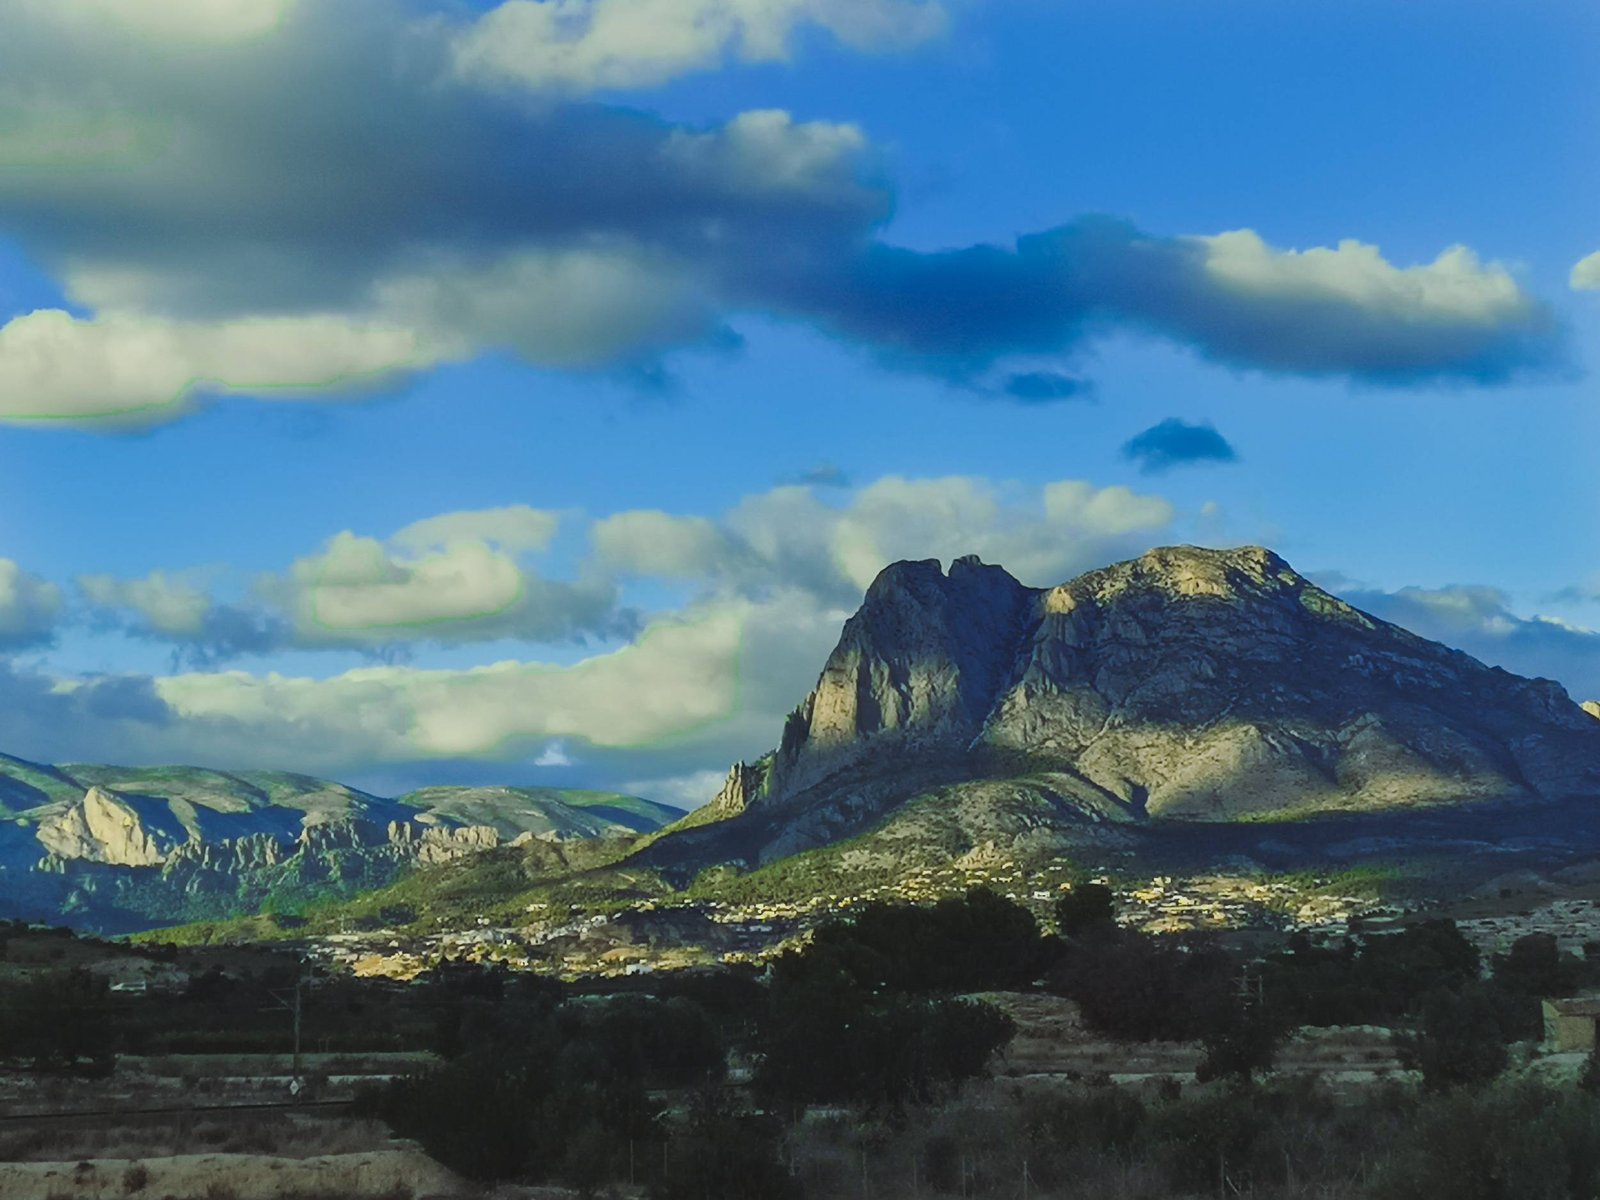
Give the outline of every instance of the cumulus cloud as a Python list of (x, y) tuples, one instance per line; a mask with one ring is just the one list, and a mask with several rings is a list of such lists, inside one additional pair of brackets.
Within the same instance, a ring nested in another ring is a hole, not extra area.
[(1600, 290), (1600, 251), (1596, 251), (1579, 260), (1572, 268), (1569, 277), (1569, 284), (1575, 290)]
[(395, 532), (388, 540), (394, 545), (413, 552), (460, 542), (482, 542), (492, 544), (507, 552), (540, 551), (547, 549), (558, 531), (561, 519), (557, 513), (524, 505), (513, 505), (491, 509), (458, 511), (421, 519)]
[(1459, 648), (1487, 663), (1525, 676), (1557, 679), (1578, 699), (1600, 698), (1600, 632), (1546, 616), (1522, 616), (1513, 611), (1509, 597), (1500, 589), (1482, 585), (1461, 585), (1438, 588), (1407, 587), (1391, 592), (1369, 589), (1335, 577), (1329, 585), (1351, 604), (1426, 637)]
[(64, 4), (51, 0), (15, 0), (33, 21), (57, 21), (70, 28), (86, 29), (107, 25), (122, 32), (144, 37), (164, 46), (213, 45), (256, 39), (276, 31), (301, 0), (163, 0), (159, 5), (140, 0), (77, 0)]
[(1148, 474), (1164, 472), (1178, 466), (1206, 462), (1232, 462), (1237, 460), (1237, 453), (1225, 437), (1209, 424), (1191, 424), (1176, 418), (1168, 418), (1136, 435), (1121, 447), (1123, 457), (1139, 464), (1141, 472)]
[(707, 772), (765, 747), (835, 639), (842, 617), (819, 610), (812, 597), (790, 592), (758, 602), (731, 597), (658, 618), (630, 645), (568, 665), (512, 660), (465, 670), (429, 670), (406, 666), (371, 666), (319, 679), (229, 670), (168, 675), (62, 678), (0, 658), (0, 746), (39, 761), (191, 762), (236, 767), (289, 767), (339, 776), (431, 762), (536, 763), (578, 759), (616, 781), (692, 762)]
[[(729, 315), (751, 311), (798, 319), (874, 351), (882, 360), (1032, 403), (1084, 394), (1062, 363), (1106, 328), (1146, 329), (1230, 366), (1396, 384), (1440, 379), (1495, 383), (1556, 354), (1551, 317), (1505, 269), (1456, 246), (1429, 263), (1395, 264), (1359, 241), (1302, 250), (1274, 248), (1246, 229), (1212, 236), (1158, 236), (1110, 219), (1080, 220), (1000, 245), (929, 252), (885, 244), (880, 231), (895, 202), (878, 153), (859, 127), (760, 109), (711, 126), (681, 126), (626, 108), (463, 81), (508, 71), (565, 93), (605, 76), (619, 80), (786, 52), (801, 28), (821, 28), (858, 47), (918, 40), (942, 20), (938, 6), (906, 0), (513, 0), (473, 19), (434, 3), (146, 5), (114, 0), (30, 0), (9, 11), (1, 51), (0, 228), (58, 280), (73, 308), (18, 314), (0, 329), (0, 420), (120, 423), (171, 418), (216, 391), (318, 396), (497, 349), (549, 368), (647, 373), (676, 348), (730, 344)], [(179, 15), (204, 8), (210, 17), (191, 28)]]
[[(565, 667), (533, 662), (504, 662), (467, 670), (421, 670), (408, 667), (371, 667), (320, 680), (228, 672), (165, 677), (154, 682), (159, 695), (179, 719), (213, 742), (210, 753), (289, 762), (308, 754), (326, 764), (335, 756), (347, 762), (389, 762), (469, 756), (495, 758), (525, 757), (555, 741), (572, 740), (607, 748), (646, 747), (661, 738), (691, 734), (698, 725), (730, 718), (734, 711), (742, 626), (737, 612), (720, 610), (654, 623), (633, 645)], [(317, 730), (323, 749), (309, 745), (308, 730)]]
[(139, 422), (171, 417), (205, 393), (324, 393), (369, 386), (395, 373), (437, 363), (444, 357), (443, 348), (406, 329), (336, 316), (246, 318), (226, 321), (178, 321), (126, 315), (81, 319), (59, 309), (40, 309), (0, 324), (0, 421), (25, 424), (67, 421)]
[[(787, 713), (809, 687), (867, 584), (890, 560), (978, 553), (1040, 586), (1167, 539), (1177, 514), (1160, 496), (1066, 480), (1037, 489), (967, 477), (920, 479), (890, 477), (823, 501), (812, 487), (787, 486), (760, 493), (713, 517), (645, 509), (612, 514), (587, 525), (589, 557), (573, 566), (571, 579), (543, 579), (529, 562), (561, 533), (561, 515), (525, 506), (443, 514), (419, 520), (382, 539), (345, 531), (236, 601), (220, 599), (208, 572), (153, 572), (136, 580), (94, 575), (77, 581), (87, 611), (98, 621), (192, 650), (185, 671), (154, 679), (74, 680), (8, 667), (0, 680), (0, 746), (35, 758), (182, 761), (367, 773), (422, 763), (581, 761), (591, 781), (674, 780), (672, 799), (699, 802), (683, 790), (772, 744)], [(322, 678), (212, 669), (231, 654), (288, 649), (376, 649), (386, 644), (509, 638), (556, 642), (582, 633), (617, 639), (569, 665), (524, 658), (465, 670), (374, 664)], [(690, 584), (692, 599), (637, 623), (622, 602), (633, 582)], [(20, 711), (2, 711), (12, 695)]]
[(457, 72), (473, 80), (542, 90), (579, 91), (648, 87), (729, 61), (756, 62), (789, 58), (798, 31), (807, 27), (819, 28), (856, 49), (899, 48), (935, 36), (945, 28), (945, 13), (937, 0), (506, 0), (455, 34), (453, 50)]
[(975, 477), (917, 479), (889, 476), (856, 490), (840, 503), (826, 503), (809, 487), (785, 486), (749, 497), (717, 519), (640, 510), (616, 514), (595, 525), (592, 538), (599, 566), (631, 574), (693, 580), (752, 596), (773, 588), (798, 588), (847, 611), (885, 564), (899, 559), (954, 558), (971, 552), (1005, 566), (1025, 582), (1041, 586), (1058, 583), (1078, 571), (1145, 548), (1169, 529), (1178, 514), (1168, 500), (1119, 487), (1098, 488), (1084, 481), (1060, 481), (1037, 488), (1018, 488)]
[(762, 280), (772, 292), (837, 332), (876, 347), (892, 360), (968, 378), (1007, 356), (1061, 354), (1107, 324), (1146, 330), (1192, 347), (1203, 356), (1231, 366), (1311, 376), (1343, 376), (1371, 384), (1406, 385), (1429, 379), (1496, 383), (1551, 360), (1555, 325), (1549, 311), (1526, 294), (1502, 265), (1482, 263), (1462, 246), (1447, 250), (1431, 263), (1396, 267), (1371, 245), (1346, 240), (1336, 249), (1280, 250), (1247, 229), (1215, 236), (1157, 237), (1110, 218), (1092, 218), (1018, 239), (1014, 247), (982, 246), (929, 254), (878, 244), (828, 269), (795, 278)]
[(206, 573), (154, 571), (140, 578), (128, 579), (101, 574), (81, 576), (75, 581), (86, 604), (92, 625), (117, 629), (135, 637), (166, 643), (174, 646), (174, 663), (203, 668), (246, 654), (263, 654), (284, 648), (293, 642), (288, 623), (282, 616), (245, 605), (221, 602), (212, 595)]
[(413, 554), (376, 539), (343, 532), (332, 538), (321, 552), (296, 561), (285, 577), (261, 583), (261, 592), (278, 602), (289, 615), (298, 642), (313, 645), (322, 642), (337, 644), (423, 639), (445, 642), (475, 641), (498, 637), (521, 637), (540, 641), (574, 639), (614, 619), (614, 592), (605, 584), (546, 580), (526, 568), (515, 555), (478, 540), (455, 538), (440, 549)]
[[(155, 680), (147, 676), (101, 676), (78, 679), (60, 677), (22, 666), (13, 659), (0, 657), (0, 743), (7, 751), (40, 761), (147, 761), (146, 738), (171, 734), (172, 714), (155, 690)], [(202, 736), (191, 741), (188, 748), (203, 752)]]
[(0, 650), (15, 650), (45, 644), (52, 640), (63, 611), (63, 596), (59, 586), (25, 571), (10, 559), (0, 559)]
[(410, 643), (461, 644), (506, 639), (559, 643), (628, 636), (637, 629), (637, 617), (619, 606), (615, 585), (598, 575), (569, 580), (545, 579), (526, 558), (547, 548), (559, 529), (560, 515), (524, 506), (446, 513), (414, 522), (383, 539), (342, 531), (282, 571), (262, 574), (250, 581), (241, 600), (220, 600), (210, 571), (157, 571), (136, 579), (91, 574), (76, 581), (94, 623), (176, 647), (179, 661), (195, 667), (209, 667), (234, 658), (290, 649), (354, 650), (389, 657)]
[(629, 575), (676, 579), (711, 579), (735, 575), (743, 568), (760, 562), (736, 537), (706, 517), (673, 515), (660, 510), (634, 510), (613, 515), (596, 523), (591, 532), (591, 542), (603, 566)]

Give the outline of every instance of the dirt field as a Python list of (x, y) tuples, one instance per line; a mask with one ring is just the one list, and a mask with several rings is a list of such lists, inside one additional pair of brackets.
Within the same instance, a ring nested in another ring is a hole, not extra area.
[(477, 1192), (417, 1150), (392, 1148), (354, 1153), (300, 1158), (239, 1154), (196, 1154), (138, 1159), (89, 1159), (72, 1162), (0, 1163), (0, 1195), (9, 1200), (109, 1200), (144, 1195), (174, 1200), (356, 1200), (422, 1200), (426, 1197), (474, 1196)]

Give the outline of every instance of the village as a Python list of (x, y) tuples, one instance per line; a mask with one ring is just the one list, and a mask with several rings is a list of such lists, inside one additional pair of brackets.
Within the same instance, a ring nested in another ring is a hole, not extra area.
[[(386, 929), (330, 933), (308, 941), (307, 956), (329, 968), (366, 977), (410, 979), (445, 960), (493, 963), (571, 980), (587, 976), (626, 976), (722, 963), (760, 966), (826, 919), (874, 902), (930, 903), (981, 886), (1029, 908), (1045, 927), (1052, 925), (1054, 902), (1073, 887), (1071, 871), (1064, 863), (1037, 869), (952, 864), (917, 871), (895, 882), (822, 891), (806, 898), (739, 902), (719, 899), (652, 899), (616, 912), (553, 911), (546, 904), (529, 905), (528, 921), (517, 925), (491, 924), (485, 917), (469, 929), (422, 934)], [(1135, 886), (1116, 888), (1121, 924), (1152, 933), (1256, 931), (1283, 934), (1300, 931), (1319, 937), (1342, 937), (1356, 921), (1373, 928), (1401, 920), (1402, 911), (1369, 897), (1328, 891), (1326, 879), (1305, 883), (1218, 873), (1186, 878), (1158, 876)], [(1109, 876), (1097, 876), (1091, 882), (1111, 884)]]

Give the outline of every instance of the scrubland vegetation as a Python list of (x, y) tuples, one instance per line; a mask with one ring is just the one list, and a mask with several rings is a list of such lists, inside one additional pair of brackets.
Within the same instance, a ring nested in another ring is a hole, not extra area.
[[(926, 906), (870, 903), (823, 925), (761, 972), (753, 967), (571, 983), (474, 964), (449, 964), (410, 986), (343, 979), (318, 980), (306, 1015), (309, 1050), (407, 1053), (394, 1079), (362, 1089), (356, 1121), (305, 1146), (369, 1139), (379, 1122), (479, 1185), (508, 1180), (672, 1200), (717, 1197), (1157, 1197), (1232, 1195), (1350, 1199), (1588, 1197), (1600, 1192), (1600, 1062), (1565, 1083), (1528, 1069), (1529, 1043), (1540, 1036), (1539, 1000), (1596, 986), (1600, 963), (1530, 935), (1487, 963), (1449, 921), (1428, 921), (1323, 946), (1298, 935), (1249, 958), (1211, 936), (1146, 934), (1118, 926), (1110, 890), (1084, 883), (1060, 899), (1047, 932), (1025, 907), (982, 889)], [(241, 1054), (285, 1049), (284, 960), (193, 971), (171, 996), (120, 996), (68, 959), (0, 984), (0, 1059), (39, 1078), (105, 1075), (127, 1054), (157, 1054), (174, 1071), (186, 1050)], [(1019, 1077), (1006, 1065), (1013, 1020), (984, 994), (1058, 996), (1107, 1047), (1167, 1044), (1198, 1045), (1198, 1067), (1116, 1084), (1103, 1070)], [(1357, 1085), (1276, 1070), (1285, 1036), (1303, 1026), (1391, 1028), (1398, 1064)], [(255, 1135), (220, 1120), (167, 1131), (185, 1150), (237, 1146), (271, 1154), (291, 1129), (268, 1123)], [(67, 1157), (138, 1148), (86, 1130), (70, 1142), (22, 1133), (0, 1142), (0, 1159), (37, 1158), (53, 1146)], [(196, 1067), (184, 1086), (203, 1091), (209, 1081)]]

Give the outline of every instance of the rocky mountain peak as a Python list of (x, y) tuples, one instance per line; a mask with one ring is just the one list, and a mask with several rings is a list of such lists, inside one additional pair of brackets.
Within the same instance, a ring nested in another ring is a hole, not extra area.
[[(1297, 573), (1282, 557), (1259, 545), (1222, 550), (1170, 545), (1041, 591), (972, 556), (956, 559), (946, 573), (935, 560), (898, 562), (882, 570), (847, 624), (812, 693), (790, 714), (778, 749), (755, 764), (735, 767), (712, 815), (738, 819), (748, 810), (795, 827), (805, 813), (831, 812), (829, 838), (890, 800), (894, 790), (976, 777), (1002, 759), (1049, 770), (1085, 805), (1131, 818), (1231, 819), (1245, 815), (1336, 809), (1376, 809), (1464, 800), (1552, 799), (1600, 792), (1600, 705), (1582, 710), (1552, 681), (1522, 679), (1361, 612)], [(782, 846), (798, 842), (788, 827)]]

